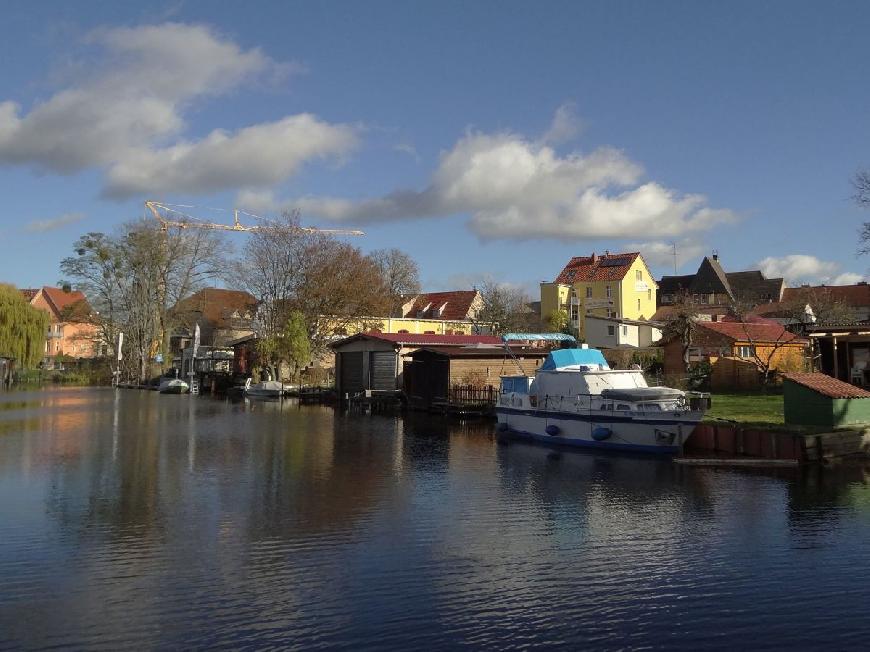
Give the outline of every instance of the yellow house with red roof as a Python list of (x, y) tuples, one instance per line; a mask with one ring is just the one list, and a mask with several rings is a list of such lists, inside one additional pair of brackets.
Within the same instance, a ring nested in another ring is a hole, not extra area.
[(586, 316), (591, 315), (599, 317), (634, 320), (649, 320), (655, 312), (657, 285), (645, 261), (639, 252), (597, 254), (593, 252), (591, 256), (572, 257), (554, 281), (540, 283), (541, 318), (547, 322), (555, 311), (564, 311), (568, 316), (568, 322), (577, 332), (580, 338), (586, 339)]

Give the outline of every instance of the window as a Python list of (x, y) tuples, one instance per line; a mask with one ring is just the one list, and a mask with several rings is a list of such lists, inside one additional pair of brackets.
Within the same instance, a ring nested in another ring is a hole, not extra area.
[(571, 307), (571, 320), (574, 321), (578, 321), (579, 319), (579, 306), (575, 304), (574, 303)]
[(611, 325), (608, 325), (608, 335), (611, 336), (615, 335), (615, 326)]
[(744, 345), (736, 347), (736, 356), (743, 358), (755, 358), (755, 347), (751, 345)]
[(410, 332), (406, 329), (401, 329), (397, 331), (399, 332), (397, 333), (402, 334), (407, 334)]
[(592, 288), (591, 286), (587, 286), (586, 289), (586, 298), (592, 298)]
[(628, 329), (626, 325), (623, 325), (622, 328), (622, 334), (623, 336), (627, 336), (628, 334)]
[(607, 299), (612, 298), (612, 289), (610, 285), (606, 286), (606, 297), (609, 298)]
[(631, 409), (630, 405), (626, 404), (617, 404), (615, 409), (621, 411), (630, 411)]
[(636, 280), (638, 281), (642, 281), (643, 279), (643, 275), (641, 270), (636, 270)]

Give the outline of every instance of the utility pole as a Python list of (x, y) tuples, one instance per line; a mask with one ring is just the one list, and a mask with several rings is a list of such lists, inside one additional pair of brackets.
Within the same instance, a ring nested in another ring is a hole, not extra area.
[(672, 244), (673, 249), (674, 267), (674, 274), (676, 277), (677, 273), (677, 251), (676, 244), (674, 241)]

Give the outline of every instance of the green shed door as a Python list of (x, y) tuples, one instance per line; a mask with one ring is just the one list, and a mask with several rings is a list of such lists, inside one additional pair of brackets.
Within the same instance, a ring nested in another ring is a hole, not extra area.
[(340, 354), (340, 376), (341, 386), (340, 391), (343, 393), (348, 393), (352, 395), (365, 389), (363, 382), (363, 352), (346, 352)]
[(396, 390), (396, 353), (389, 351), (377, 351), (370, 354), (370, 387), (374, 390)]

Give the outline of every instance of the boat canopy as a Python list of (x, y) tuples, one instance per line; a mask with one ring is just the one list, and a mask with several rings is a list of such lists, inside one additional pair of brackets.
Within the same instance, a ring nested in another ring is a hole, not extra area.
[(563, 333), (507, 333), (501, 336), (504, 342), (515, 341), (543, 340), (548, 341), (555, 341), (576, 342), (576, 339), (571, 335)]
[(540, 368), (542, 370), (552, 370), (569, 367), (575, 367), (583, 365), (595, 366), (604, 369), (610, 369), (607, 362), (600, 350), (589, 348), (573, 348), (571, 349), (559, 349), (551, 351)]

